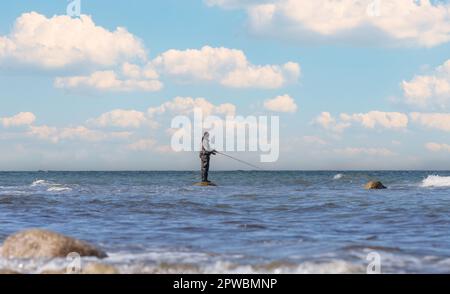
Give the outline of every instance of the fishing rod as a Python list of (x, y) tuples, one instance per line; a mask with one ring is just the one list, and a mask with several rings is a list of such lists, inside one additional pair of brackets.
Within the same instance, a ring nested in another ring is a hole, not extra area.
[(257, 166), (256, 166), (244, 161), (239, 159), (223, 153), (216, 151), (216, 153), (224, 156), (239, 162), (254, 168), (260, 170), (265, 170), (261, 168)]

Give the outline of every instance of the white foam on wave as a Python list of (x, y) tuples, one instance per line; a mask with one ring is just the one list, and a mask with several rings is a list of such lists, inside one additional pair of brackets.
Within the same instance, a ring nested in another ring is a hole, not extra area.
[(31, 187), (37, 188), (42, 187), (47, 188), (46, 192), (67, 192), (72, 191), (72, 188), (70, 188), (64, 185), (50, 182), (45, 180), (39, 179), (40, 180), (35, 180), (31, 185)]
[(43, 180), (36, 180), (30, 185), (33, 187), (40, 186), (44, 186), (50, 184), (47, 181)]
[(332, 178), (335, 180), (337, 180), (342, 179), (343, 175), (344, 174), (337, 174)]
[(64, 187), (54, 186), (47, 189), (48, 192), (67, 192), (72, 191), (72, 189), (67, 187)]
[[(356, 250), (351, 254), (355, 256), (350, 260), (345, 260), (332, 254), (327, 258), (322, 257), (301, 262), (297, 261), (278, 261), (256, 264), (240, 263), (240, 255), (222, 256), (217, 256), (213, 254), (192, 252), (154, 251), (138, 253), (122, 252), (108, 253), (109, 257), (101, 260), (94, 257), (83, 257), (81, 261), (82, 268), (92, 262), (96, 262), (113, 266), (122, 274), (362, 274), (366, 273), (367, 267), (366, 259), (367, 255), (372, 249), (368, 248), (364, 250)], [(446, 273), (450, 264), (450, 258), (439, 256), (416, 256), (394, 253), (382, 252), (383, 262), (382, 273)], [(44, 272), (64, 272), (68, 264), (66, 258), (58, 258), (50, 260), (25, 260), (5, 259), (0, 256), (0, 269), (8, 269), (27, 274), (38, 274)]]
[[(327, 274), (364, 273), (365, 267), (342, 260), (332, 260), (325, 262), (307, 262), (299, 264), (279, 263), (275, 262), (266, 264), (254, 265), (239, 264), (234, 262), (225, 260), (209, 261), (204, 260), (195, 262), (186, 260), (180, 261), (161, 260), (159, 256), (151, 260), (146, 259), (142, 260), (138, 256), (134, 256), (130, 261), (128, 253), (124, 260), (119, 261), (120, 257), (117, 255), (101, 260), (94, 258), (82, 258), (81, 266), (86, 265), (91, 262), (98, 262), (114, 266), (122, 274), (226, 274)], [(0, 269), (8, 269), (27, 274), (37, 274), (48, 271), (52, 272), (64, 272), (68, 264), (66, 259), (58, 258), (50, 260), (9, 260), (0, 258)], [(197, 259), (197, 256), (192, 259)]]
[(429, 175), (427, 178), (422, 181), (421, 186), (424, 187), (450, 187), (450, 177), (444, 177), (436, 175)]
[(257, 264), (243, 264), (239, 261), (244, 256), (237, 254), (222, 256), (217, 256), (212, 254), (196, 252), (162, 251), (157, 250), (138, 253), (130, 253), (124, 252), (108, 253), (109, 257), (105, 261), (109, 264), (114, 265), (121, 273), (130, 274), (205, 274), (209, 273), (218, 274), (311, 274), (309, 273), (322, 274), (364, 273), (365, 269), (363, 266), (348, 261), (331, 258), (327, 261), (309, 261), (300, 263), (279, 261)]

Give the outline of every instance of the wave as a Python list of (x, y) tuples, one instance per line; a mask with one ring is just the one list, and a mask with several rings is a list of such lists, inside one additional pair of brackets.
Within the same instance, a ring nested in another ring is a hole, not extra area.
[[(146, 262), (139, 259), (125, 262), (117, 262), (118, 255), (112, 257), (101, 261), (95, 258), (82, 258), (81, 264), (82, 268), (92, 262), (98, 262), (112, 266), (117, 269), (120, 274), (206, 274), (210, 273), (219, 274), (333, 274), (364, 273), (365, 269), (363, 266), (342, 260), (333, 260), (318, 262), (291, 263), (282, 261), (262, 264), (241, 264), (230, 261), (220, 260), (213, 262), (196, 262), (162, 261), (154, 258), (151, 262)], [(8, 260), (0, 258), (0, 269), (8, 269), (26, 274), (36, 274), (49, 272), (60, 273), (64, 273), (67, 267), (67, 263), (66, 259), (59, 258), (50, 260)]]
[(60, 184), (49, 182), (45, 180), (39, 179), (40, 180), (36, 180), (29, 186), (36, 188), (43, 187), (47, 188), (46, 192), (67, 192), (72, 191), (72, 189), (61, 184)]
[(338, 180), (342, 178), (343, 176), (343, 174), (336, 174), (333, 178), (333, 180)]
[[(141, 252), (108, 252), (109, 257), (101, 260), (94, 257), (81, 257), (81, 269), (85, 268), (91, 263), (98, 263), (114, 267), (120, 274), (362, 274), (366, 273), (368, 263), (366, 262), (367, 254), (374, 251), (379, 251), (383, 258), (382, 273), (446, 273), (450, 264), (450, 259), (446, 256), (421, 256), (402, 254), (394, 248), (367, 248), (361, 246), (356, 248), (347, 248), (351, 254), (347, 259), (339, 258), (333, 253), (325, 254), (306, 260), (295, 257), (290, 260), (278, 260), (256, 263), (241, 261), (242, 255), (236, 254), (221, 256), (213, 253), (193, 252), (167, 251), (154, 250)], [(26, 274), (55, 273), (64, 273), (68, 264), (66, 258), (24, 260), (20, 259), (5, 259), (0, 256), (0, 271), (6, 269)]]
[(351, 274), (364, 273), (364, 267), (341, 260), (325, 262), (318, 263), (314, 262), (308, 262), (300, 264), (292, 264), (285, 262), (276, 262), (258, 265), (253, 265), (239, 264), (227, 261), (219, 261), (209, 264), (178, 264), (162, 263), (155, 265), (138, 265), (118, 266), (120, 272), (127, 274), (212, 274), (300, 274)]
[(67, 192), (72, 191), (72, 189), (67, 187), (62, 187), (54, 186), (47, 189), (48, 192)]
[(31, 187), (41, 186), (45, 186), (50, 184), (47, 181), (43, 180), (35, 180), (31, 185)]
[(421, 186), (422, 187), (450, 187), (450, 177), (444, 177), (436, 175), (429, 175), (427, 178), (422, 181)]
[(236, 274), (332, 274), (365, 273), (366, 267), (358, 262), (354, 262), (337, 258), (319, 258), (316, 260), (308, 260), (303, 262), (284, 260), (277, 260), (258, 263), (239, 262), (244, 256), (240, 254), (232, 254), (224, 256), (212, 253), (200, 252), (180, 251), (151, 250), (138, 253), (123, 252), (108, 253), (109, 257), (104, 261), (118, 269), (120, 273), (125, 274)]

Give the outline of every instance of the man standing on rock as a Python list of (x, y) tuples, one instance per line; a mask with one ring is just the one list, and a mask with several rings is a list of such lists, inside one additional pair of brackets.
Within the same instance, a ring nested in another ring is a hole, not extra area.
[(211, 155), (216, 155), (218, 151), (214, 150), (211, 150), (210, 146), (209, 137), (210, 136), (209, 132), (205, 132), (203, 137), (202, 140), (202, 151), (200, 152), (201, 164), (202, 182), (205, 183), (210, 183), (209, 179), (208, 181), (208, 176), (210, 164), (210, 159)]

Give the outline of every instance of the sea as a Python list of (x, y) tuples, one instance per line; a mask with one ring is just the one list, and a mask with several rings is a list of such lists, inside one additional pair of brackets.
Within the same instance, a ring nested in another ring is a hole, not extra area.
[[(100, 262), (115, 266), (123, 274), (144, 273), (273, 273), (277, 274), (304, 273), (364, 273), (374, 269), (372, 261), (377, 260), (380, 273), (450, 273), (450, 171), (241, 171), (211, 172), (210, 177), (217, 187), (199, 187), (192, 185), (199, 180), (199, 172), (0, 172), (0, 243), (16, 232), (32, 228), (46, 229), (89, 242), (106, 251), (109, 257)], [(6, 268), (25, 273), (36, 273), (64, 268), (67, 264), (67, 259), (39, 260), (7, 260), (0, 257), (0, 269)], [(372, 180), (380, 180), (389, 189), (366, 191), (363, 185)], [(98, 261), (94, 258), (82, 258), (81, 263)]]

